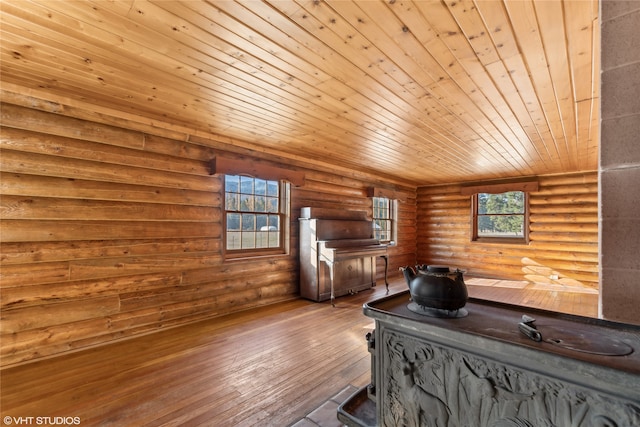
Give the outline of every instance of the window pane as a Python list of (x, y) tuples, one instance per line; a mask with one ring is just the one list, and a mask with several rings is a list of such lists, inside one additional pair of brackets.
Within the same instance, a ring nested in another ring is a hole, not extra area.
[(258, 195), (266, 195), (266, 181), (261, 179), (255, 179), (255, 194)]
[(245, 232), (243, 233), (242, 234), (242, 249), (249, 249), (256, 248), (256, 234), (253, 232)]
[(256, 230), (255, 219), (256, 216), (253, 214), (242, 214), (242, 218), (241, 222), (243, 231), (254, 231)]
[(265, 196), (257, 195), (254, 199), (255, 204), (254, 209), (255, 212), (266, 212), (266, 200)]
[(228, 214), (227, 215), (227, 231), (238, 231), (240, 230), (241, 218), (240, 214), (230, 213)]
[(236, 193), (226, 193), (225, 196), (225, 202), (226, 210), (229, 211), (238, 211), (239, 209), (239, 195)]
[(477, 195), (478, 199), (478, 213), (481, 214), (487, 214), (487, 202), (491, 194), (484, 193), (480, 193)]
[(228, 192), (239, 192), (239, 176), (225, 176), (225, 191)]
[(276, 215), (269, 215), (269, 223), (270, 231), (276, 231), (280, 229), (280, 217)]
[(524, 193), (519, 191), (514, 191), (510, 192), (495, 194), (480, 193), (478, 196), (478, 214), (494, 214), (515, 213), (524, 214)]
[(269, 196), (273, 196), (278, 197), (279, 195), (279, 186), (277, 182), (275, 181), (268, 181), (267, 184), (267, 195)]
[(391, 221), (389, 220), (376, 219), (374, 222), (374, 237), (380, 240), (391, 240)]
[(486, 215), (478, 217), (478, 235), (482, 237), (524, 237), (524, 215)]
[(257, 215), (256, 218), (256, 226), (258, 230), (265, 231), (267, 230), (268, 222), (268, 216), (266, 215)]
[(238, 231), (238, 232), (233, 231), (235, 232), (228, 231), (227, 234), (226, 240), (227, 240), (226, 244), (226, 248), (232, 250), (237, 249), (241, 249), (241, 239), (242, 233)]
[(279, 230), (280, 228), (279, 223), (280, 219), (279, 216), (274, 215), (270, 215), (268, 220), (269, 224), (267, 228), (268, 229), (267, 233), (268, 237), (268, 247), (276, 248), (280, 246), (280, 234)]
[(374, 198), (373, 209), (374, 209), (373, 214), (373, 218), (389, 218), (389, 203), (388, 199), (380, 198)]
[(243, 211), (254, 211), (254, 196), (251, 194), (240, 194), (240, 210)]
[(266, 211), (272, 213), (277, 213), (278, 211), (278, 198), (268, 197), (266, 200)]
[(241, 176), (240, 179), (240, 190), (242, 193), (249, 194), (253, 194), (254, 190), (254, 180), (253, 178)]
[[(260, 227), (258, 232), (256, 234), (256, 248), (268, 248), (269, 246), (269, 235), (268, 226), (265, 225)], [(266, 219), (265, 217), (265, 221), (266, 223)]]

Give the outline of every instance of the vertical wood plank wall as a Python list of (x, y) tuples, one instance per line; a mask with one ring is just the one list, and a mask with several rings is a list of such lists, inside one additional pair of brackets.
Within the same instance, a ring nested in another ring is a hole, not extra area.
[[(568, 175), (539, 177), (539, 191), (530, 193), (530, 241), (528, 245), (515, 245), (471, 242), (471, 197), (460, 195), (460, 185), (452, 185), (421, 187), (417, 190), (418, 262), (455, 266), (467, 271), (468, 276), (519, 280), (570, 287), (598, 289), (598, 193), (597, 171)], [(550, 278), (554, 274), (559, 276), (557, 280)]]
[[(365, 194), (368, 187), (385, 183), (356, 173), (351, 175), (306, 169), (306, 186), (292, 189), (291, 253), (285, 256), (230, 262), (222, 261), (221, 177), (208, 174), (207, 161), (215, 155), (214, 149), (173, 139), (4, 103), (2, 107), (1, 160), (1, 253), (0, 334), (2, 365), (7, 366), (96, 345), (210, 317), (297, 297), (299, 292), (298, 233), (298, 212), (305, 206), (371, 210), (371, 201)], [(398, 266), (415, 263), (416, 209), (415, 188), (405, 189), (409, 201), (399, 204), (399, 245), (390, 249), (390, 272), (397, 271)]]

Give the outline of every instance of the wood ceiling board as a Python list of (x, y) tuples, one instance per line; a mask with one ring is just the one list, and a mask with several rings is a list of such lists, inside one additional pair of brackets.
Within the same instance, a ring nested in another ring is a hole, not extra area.
[[(322, 85), (327, 87), (326, 91), (328, 91), (333, 88), (337, 88), (341, 87), (341, 85), (334, 81), (330, 81), (332, 82), (326, 82), (326, 83)], [(394, 122), (395, 118), (393, 115), (388, 115), (389, 119), (390, 120), (386, 120), (387, 124), (390, 121)], [(352, 93), (356, 93), (358, 92), (350, 88), (349, 92)], [(347, 102), (348, 102), (352, 99), (348, 98), (346, 98), (342, 101)], [(358, 104), (353, 104), (353, 108), (359, 108)], [(378, 129), (382, 129), (382, 125), (378, 125)], [(368, 104), (372, 103), (369, 99)], [(375, 124), (375, 121), (370, 122)], [(336, 90), (332, 90), (333, 93)], [(385, 128), (388, 126), (384, 126)], [(371, 115), (368, 116), (371, 117)]]
[(469, 45), (473, 50), (473, 55), (469, 55), (471, 59), (478, 59), (481, 64), (486, 66), (500, 60), (495, 46), (490, 36), (490, 31), (485, 25), (473, 0), (461, 0), (459, 1), (446, 3), (449, 11), (461, 30)]
[[(330, 22), (334, 21), (333, 25), (339, 25), (336, 23), (340, 22), (340, 19), (335, 17), (335, 15), (328, 13), (329, 11), (326, 12), (329, 14), (323, 15), (326, 21), (332, 23)], [(362, 63), (361, 66), (365, 66), (369, 67), (369, 63), (375, 63), (375, 59), (373, 57), (369, 62), (365, 63)], [(315, 27), (321, 28), (319, 27), (326, 28), (323, 24), (318, 22)], [(349, 53), (350, 52), (345, 52), (343, 56), (354, 56)], [(411, 126), (404, 126), (405, 128)], [(315, 7), (312, 4), (311, 7)], [(388, 115), (385, 117), (389, 117)], [(388, 123), (388, 121), (385, 122)], [(308, 18), (303, 18), (306, 19)], [(400, 112), (403, 113), (405, 112)]]
[(515, 32), (534, 87), (553, 139), (554, 148), (558, 153), (563, 169), (571, 170), (571, 160), (567, 144), (567, 137), (564, 133), (561, 115), (558, 109), (558, 101), (554, 89), (553, 81), (549, 71), (549, 66), (542, 38), (540, 25), (536, 15), (534, 3), (530, 0), (525, 1), (519, 0), (506, 0), (505, 4)]
[(599, 45), (598, 40), (600, 36), (597, 9), (592, 9), (581, 7), (580, 1), (569, 1), (564, 3), (568, 43), (568, 54), (571, 65), (570, 69), (572, 73), (571, 78), (576, 106), (576, 139), (578, 146), (578, 168), (588, 168), (595, 160), (588, 153), (597, 152), (597, 136), (591, 134), (591, 130), (598, 121), (594, 118), (598, 112), (599, 90)]
[[(231, 56), (241, 55), (244, 60), (246, 52), (258, 60), (255, 68), (261, 68), (266, 64), (288, 74), (292, 80), (301, 80), (313, 86), (330, 78), (319, 69), (310, 67), (311, 62), (306, 58), (313, 53), (306, 49), (301, 49), (300, 45), (285, 32), (270, 23), (259, 18), (245, 9), (235, 6), (234, 10), (244, 12), (236, 15), (235, 20), (224, 12), (225, 8), (234, 3), (228, 2), (219, 2), (215, 8), (207, 4), (196, 2), (171, 2), (162, 1), (151, 3), (158, 7), (150, 12), (153, 17), (157, 16), (160, 9), (167, 12), (168, 17), (175, 15), (187, 18), (187, 25), (191, 36), (194, 40), (187, 40), (185, 46), (194, 46), (195, 40), (215, 40), (213, 47)], [(215, 22), (211, 22), (212, 17), (216, 18)], [(298, 54), (292, 54), (290, 50)], [(202, 51), (208, 53), (207, 49)]]
[[(598, 2), (594, 0), (569, 0), (550, 2), (511, 0), (463, 0), (458, 2), (313, 0), (241, 1), (32, 1), (9, 0), (2, 2), (2, 82), (13, 89), (23, 85), (25, 95), (40, 93), (44, 109), (47, 101), (64, 100), (65, 111), (137, 128), (156, 127), (161, 135), (176, 133), (217, 144), (227, 138), (233, 146), (291, 160), (369, 171), (394, 180), (427, 184), (597, 169), (599, 64)], [(18, 100), (16, 91), (2, 91), (7, 100)], [(318, 159), (332, 152), (330, 164)]]
[[(352, 22), (358, 22), (361, 33), (366, 38), (367, 42), (371, 41), (371, 44), (366, 44), (366, 46), (385, 47), (390, 51), (399, 51), (398, 47), (389, 37), (383, 37), (383, 28), (376, 25), (376, 19), (367, 15), (372, 13), (373, 3), (366, 3), (366, 10), (362, 10), (349, 3), (338, 2), (330, 3), (331, 6), (337, 6), (341, 17), (346, 17)], [(422, 106), (425, 111), (434, 108), (431, 104), (440, 105), (434, 102), (430, 102)], [(380, 60), (376, 59), (376, 56), (372, 56), (370, 60), (371, 64), (375, 64), (380, 68)], [(401, 29), (401, 23), (396, 22), (397, 32), (405, 33)], [(391, 74), (383, 69), (384, 73), (377, 78), (385, 78)], [(328, 20), (338, 22), (340, 21), (329, 14)], [(376, 54), (371, 55), (377, 55), (382, 58), (386, 53)], [(407, 93), (408, 97), (410, 91), (400, 91), (397, 93)], [(419, 147), (408, 147), (412, 150), (419, 150)], [(415, 64), (410, 64), (411, 68), (415, 70)], [(412, 111), (407, 111), (408, 114), (417, 114)], [(435, 100), (435, 98), (429, 97), (429, 101)], [(396, 77), (397, 84), (402, 84)], [(408, 41), (412, 39), (409, 34)], [(370, 68), (375, 65), (367, 65)], [(422, 114), (418, 112), (418, 117)], [(373, 49), (371, 47), (367, 52)]]
[[(493, 92), (494, 98), (490, 101), (470, 77), (486, 74), (480, 62), (465, 60), (475, 55), (467, 39), (455, 20), (446, 9), (440, 8), (437, 4), (428, 2), (419, 2), (418, 6), (424, 15), (429, 17), (431, 26), (445, 43), (447, 49), (440, 49), (451, 63), (458, 63), (465, 71), (456, 77), (456, 86), (444, 88), (434, 87), (434, 91), (444, 97), (456, 90), (463, 90), (454, 97), (458, 102), (465, 101), (461, 106), (455, 106), (460, 110), (467, 112), (462, 117), (468, 117), (463, 121), (469, 124), (475, 122), (472, 128), (484, 138), (489, 134), (488, 129), (494, 126), (493, 137), (489, 137), (488, 144), (498, 153), (506, 153), (511, 144), (504, 135), (511, 133), (505, 125), (504, 121), (497, 112), (493, 103), (500, 106), (500, 100), (495, 98), (498, 92)], [(515, 161), (514, 167), (525, 170), (528, 168), (525, 162)], [(439, 82), (439, 86), (446, 85), (446, 80)], [(497, 146), (501, 144), (505, 149)], [(446, 62), (440, 59), (441, 64)]]
[(553, 84), (553, 90), (556, 97), (560, 118), (560, 125), (562, 126), (566, 148), (571, 167), (576, 168), (577, 151), (575, 108), (573, 85), (571, 79), (570, 66), (567, 49), (568, 41), (565, 30), (565, 12), (560, 2), (539, 2), (534, 4), (538, 21), (546, 28), (540, 31), (544, 45), (547, 61)]
[[(255, 94), (247, 93), (247, 97), (253, 96), (252, 97), (253, 106), (255, 106), (257, 111), (261, 113), (259, 116), (258, 120), (263, 119), (263, 116), (269, 116), (270, 108), (272, 108), (268, 105), (260, 105), (258, 98), (260, 97)], [(287, 117), (286, 115), (280, 114), (276, 114), (271, 116), (271, 121), (260, 124), (260, 126), (267, 129), (270, 128), (269, 123), (277, 123), (283, 121), (283, 117)], [(238, 110), (242, 110), (244, 106), (240, 105), (235, 106), (231, 105), (230, 108), (233, 113), (237, 114)], [(289, 129), (281, 129), (283, 134), (292, 131)], [(253, 122), (252, 118), (248, 118), (246, 122)], [(325, 129), (325, 131), (329, 131), (328, 134), (331, 134), (330, 129)], [(217, 131), (221, 131), (223, 129), (216, 129)], [(328, 123), (324, 126), (328, 128)], [(172, 97), (175, 99), (176, 94)], [(218, 86), (218, 90), (220, 89)]]
[[(101, 96), (108, 97), (119, 94), (120, 99), (124, 100), (123, 104), (123, 108), (130, 104), (131, 97), (135, 94), (136, 84), (140, 84), (136, 77), (140, 73), (140, 69), (135, 67), (129, 67), (130, 75), (126, 78), (119, 77), (117, 71), (126, 69), (126, 66), (117, 65), (116, 68), (105, 70), (107, 74), (103, 77), (96, 73), (96, 68), (101, 66), (107, 67), (108, 57), (99, 58), (95, 58), (93, 52), (85, 58), (78, 56), (76, 58), (80, 64), (90, 63), (89, 74), (84, 76), (79, 73), (70, 74), (70, 70), (66, 67), (59, 72), (63, 75), (71, 75), (70, 79), (72, 87), (74, 80), (85, 78), (88, 82), (82, 86), (86, 88), (93, 87), (95, 99), (99, 100)], [(145, 79), (140, 83), (146, 86), (145, 93), (139, 95), (140, 99), (144, 100), (155, 99), (157, 104), (163, 103), (162, 99), (175, 99), (175, 93), (163, 98), (156, 95), (158, 88), (153, 88)], [(57, 39), (62, 39), (65, 43), (58, 45), (52, 56), (60, 58), (58, 63), (64, 60), (63, 50), (65, 50), (65, 46), (73, 46), (73, 38), (63, 36), (58, 34)], [(116, 80), (124, 81), (120, 91), (105, 91), (104, 86), (108, 84), (114, 84)], [(52, 32), (48, 35), (46, 27), (37, 27), (38, 33), (43, 32), (47, 35), (45, 41), (49, 38), (56, 38), (56, 33)], [(165, 109), (170, 110), (176, 106), (174, 101), (157, 108), (163, 112)], [(172, 88), (169, 86), (162, 86), (159, 91), (166, 91)], [(153, 70), (147, 69), (146, 76), (153, 76)], [(84, 50), (86, 44), (77, 48), (76, 52)], [(72, 51), (73, 47), (68, 47), (65, 51)], [(54, 71), (43, 74), (55, 75)], [(162, 116), (159, 112), (158, 119), (163, 120)], [(92, 56), (96, 60), (91, 60)], [(37, 57), (33, 59), (41, 59)]]
[[(367, 16), (363, 13), (357, 16), (358, 10), (353, 11), (353, 8), (350, 8), (351, 12), (351, 19), (357, 21), (362, 21), (362, 25), (363, 27), (365, 23), (369, 23), (371, 25), (373, 21), (367, 20), (361, 17), (365, 17)], [(377, 28), (374, 28), (371, 26), (371, 31), (375, 33), (379, 32)], [(335, 3), (331, 3), (333, 4), (337, 4), (341, 6), (343, 6), (346, 4), (339, 2)], [(463, 123), (458, 123), (457, 125), (458, 127)], [(346, 14), (345, 10), (342, 15)], [(334, 19), (332, 18), (327, 18), (330, 19)], [(366, 5), (369, 6), (369, 4)], [(368, 7), (367, 10), (369, 9)]]
[[(256, 95), (256, 92), (261, 92), (268, 96), (273, 97), (277, 102), (281, 99), (282, 93), (271, 93), (274, 92), (278, 92), (278, 85), (282, 82), (279, 80), (273, 81), (271, 85), (267, 82), (263, 82), (263, 87), (256, 85), (255, 82), (246, 83), (231, 74), (224, 72), (224, 76), (228, 81), (223, 80), (219, 81), (220, 85), (211, 85), (217, 89), (221, 87), (227, 87), (233, 90), (243, 90), (236, 87), (242, 83), (244, 90), (248, 90), (252, 89), (253, 91), (239, 96), (240, 99), (246, 99)], [(211, 77), (201, 69), (197, 69), (197, 74), (200, 76), (207, 77), (211, 80), (218, 80), (216, 76), (220, 74), (222, 71), (214, 69), (210, 70)], [(253, 69), (248, 69), (246, 73), (241, 73), (251, 78)], [(288, 78), (292, 80), (294, 79), (289, 76), (282, 75), (281, 78)], [(274, 101), (268, 103), (275, 106), (278, 103)], [(224, 61), (217, 61), (217, 64), (224, 64)], [(201, 82), (202, 85), (206, 85), (207, 82)], [(202, 86), (201, 88), (206, 89), (206, 86)], [(307, 97), (311, 98), (312, 94)], [(232, 59), (230, 57), (226, 59)]]

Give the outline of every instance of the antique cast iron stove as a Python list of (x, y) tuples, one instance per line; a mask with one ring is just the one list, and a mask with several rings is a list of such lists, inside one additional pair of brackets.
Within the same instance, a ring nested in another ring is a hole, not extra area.
[(363, 313), (375, 320), (376, 330), (366, 336), (371, 356), (371, 384), (354, 395), (339, 407), (338, 418), (348, 426), (509, 427), (640, 427), (640, 327), (492, 302), (470, 298), (466, 304), (467, 316), (452, 318), (426, 316), (409, 309), (410, 293), (406, 292), (365, 304)]

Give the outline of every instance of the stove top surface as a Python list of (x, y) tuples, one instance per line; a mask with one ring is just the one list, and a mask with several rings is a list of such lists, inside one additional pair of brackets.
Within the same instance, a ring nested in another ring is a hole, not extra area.
[[(534, 349), (540, 351), (552, 353), (631, 372), (640, 375), (640, 327), (597, 319), (471, 298), (463, 309), (465, 313), (452, 316), (446, 316), (423, 312), (411, 301), (409, 292), (406, 291), (365, 304), (364, 309), (365, 314), (375, 319), (408, 322), (418, 329), (437, 331), (441, 334), (443, 329), (477, 335)], [(540, 339), (536, 340), (522, 332), (521, 324), (533, 329)]]

